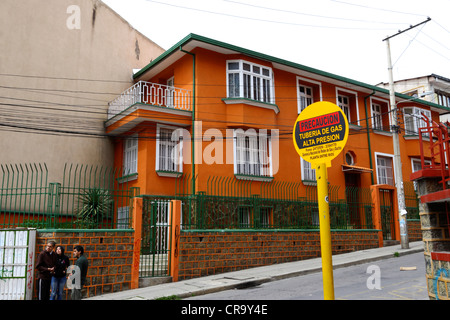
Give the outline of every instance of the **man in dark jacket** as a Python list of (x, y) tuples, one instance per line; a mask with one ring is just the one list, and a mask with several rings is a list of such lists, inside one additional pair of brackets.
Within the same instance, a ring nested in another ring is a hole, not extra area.
[(50, 296), (50, 289), (52, 273), (54, 272), (56, 261), (56, 255), (53, 250), (54, 250), (56, 244), (55, 241), (49, 241), (46, 246), (44, 250), (39, 255), (37, 261), (36, 268), (38, 271), (38, 279), (37, 292), (39, 300), (49, 300)]
[(71, 300), (81, 300), (82, 296), (82, 289), (85, 284), (88, 267), (88, 261), (86, 257), (84, 255), (84, 249), (82, 246), (78, 245), (74, 247), (73, 253), (75, 258), (77, 258), (75, 265), (78, 270), (75, 272), (79, 272), (80, 273), (76, 276), (80, 279), (79, 287), (75, 286), (70, 286), (72, 287), (71, 296)]

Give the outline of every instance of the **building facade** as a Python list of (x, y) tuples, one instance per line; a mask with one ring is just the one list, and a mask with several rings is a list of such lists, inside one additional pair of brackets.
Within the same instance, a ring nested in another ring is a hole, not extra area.
[[(385, 89), (197, 35), (190, 34), (134, 75), (135, 84), (111, 102), (106, 126), (108, 134), (114, 137), (115, 165), (123, 168), (122, 181), (139, 188), (141, 195), (157, 196), (202, 195), (274, 199), (309, 199), (315, 187), (315, 170), (298, 156), (293, 145), (292, 132), (294, 121), (305, 107), (317, 101), (330, 101), (342, 108), (349, 122), (350, 134), (345, 148), (328, 169), (330, 196), (336, 205), (361, 201), (361, 195), (352, 196), (351, 188), (368, 188), (373, 185), (395, 185), (394, 170), (402, 170), (404, 178), (420, 168), (419, 128), (426, 126), (426, 119), (416, 115), (424, 114), (430, 119), (438, 121), (440, 115), (450, 110), (440, 105), (401, 94), (396, 94), (401, 131), (400, 143), (402, 168), (395, 168), (393, 164), (393, 140), (391, 130), (393, 112), (389, 100), (389, 92)], [(279, 224), (274, 205), (260, 206), (258, 214), (249, 206), (244, 205), (238, 208), (235, 221), (217, 227), (275, 226)], [(346, 223), (346, 228), (367, 227), (368, 217), (359, 209)], [(310, 224), (317, 224), (317, 218), (313, 214), (308, 217)]]

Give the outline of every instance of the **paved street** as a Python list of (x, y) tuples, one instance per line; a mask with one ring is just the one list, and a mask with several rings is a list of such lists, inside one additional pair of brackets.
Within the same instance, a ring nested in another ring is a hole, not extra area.
[[(426, 284), (424, 254), (422, 252), (412, 254), (336, 269), (334, 275), (335, 300), (428, 300)], [(234, 289), (185, 299), (187, 300), (315, 300), (323, 300), (322, 274), (319, 272), (311, 274), (265, 283), (258, 286), (241, 289)], [(416, 267), (416, 270), (400, 271), (400, 267)], [(368, 288), (367, 281), (372, 288)]]

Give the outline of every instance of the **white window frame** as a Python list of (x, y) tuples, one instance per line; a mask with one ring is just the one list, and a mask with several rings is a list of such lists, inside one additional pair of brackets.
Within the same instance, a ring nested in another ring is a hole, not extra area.
[[(382, 112), (383, 105), (383, 101), (387, 106), (387, 110), (390, 110), (390, 105), (389, 101), (379, 98), (373, 99), (373, 97), (370, 98), (371, 112), (372, 128), (378, 130), (384, 131), (385, 129), (383, 126), (383, 110)], [(378, 115), (379, 116), (379, 120), (380, 122), (379, 127), (376, 126), (375, 119)], [(379, 106), (380, 110), (378, 112), (374, 109), (374, 105)], [(391, 125), (391, 117), (388, 118), (389, 122), (389, 129)]]
[(261, 130), (258, 132), (254, 129), (242, 130), (244, 129), (235, 129), (233, 132), (234, 169), (234, 174), (239, 175), (263, 177), (273, 177), (272, 158), (272, 143), (271, 136), (267, 134), (267, 130)]
[[(419, 129), (427, 126), (427, 123), (422, 118), (421, 113), (424, 113), (432, 122), (431, 113), (432, 111), (416, 107), (404, 107), (403, 110), (405, 135), (419, 135)], [(411, 110), (413, 112), (406, 113), (407, 110)], [(428, 136), (428, 133), (424, 133), (423, 136)]]
[[(266, 103), (274, 104), (275, 99), (274, 90), (274, 80), (272, 68), (243, 60), (226, 60), (227, 80), (227, 98), (242, 98), (249, 99)], [(229, 65), (235, 63), (239, 64), (237, 69), (231, 69)]]
[[(395, 186), (395, 170), (396, 170), (394, 162), (394, 157), (392, 154), (388, 154), (375, 152), (375, 156), (376, 170), (377, 180), (378, 184), (386, 184), (390, 185)], [(391, 169), (392, 173), (392, 177), (389, 179), (389, 176), (387, 171), (386, 173), (386, 168), (390, 168), (386, 166), (381, 166), (377, 160), (381, 158), (390, 158), (391, 163), (392, 165)], [(384, 171), (384, 175), (381, 175), (380, 172), (382, 170)], [(388, 182), (391, 178), (391, 183)]]
[[(296, 78), (297, 96), (297, 102), (298, 114), (299, 114), (309, 105), (315, 102), (314, 99), (314, 86), (318, 86), (319, 90), (319, 98), (321, 102), (322, 100), (322, 84), (319, 82), (297, 76)], [(311, 89), (311, 95), (303, 94), (300, 91), (300, 87), (303, 87)], [(307, 101), (308, 98), (312, 100), (309, 104)], [(306, 99), (306, 103), (302, 103), (302, 101), (305, 101)]]
[[(176, 127), (157, 124), (156, 144), (156, 148), (155, 169), (161, 176), (164, 172), (169, 173), (181, 174), (183, 171), (183, 140), (181, 132), (178, 135), (175, 131), (180, 128)], [(167, 148), (168, 152), (174, 153), (177, 157), (176, 161), (169, 163), (163, 163), (161, 166), (161, 156), (164, 156), (165, 159), (170, 159), (170, 155), (161, 155), (161, 148), (165, 148), (163, 147)], [(161, 141), (161, 131), (167, 131), (171, 130), (171, 138), (176, 140), (167, 140)]]
[(138, 135), (136, 134), (125, 139), (123, 143), (123, 175), (125, 176), (137, 173), (138, 165)]
[(316, 173), (315, 169), (312, 169), (312, 164), (306, 161), (302, 158), (300, 156), (301, 167), (301, 171), (302, 181), (312, 182), (316, 182)]
[[(352, 121), (351, 118), (351, 109), (350, 98), (353, 96), (355, 99), (355, 104), (357, 121), (356, 125), (360, 126), (359, 106), (358, 99), (358, 95), (356, 91), (353, 91), (342, 88), (336, 87), (336, 105), (338, 105), (344, 112), (346, 115), (350, 126)], [(339, 97), (346, 97), (348, 100), (348, 112), (346, 113), (344, 109), (343, 103), (339, 103)]]
[[(412, 172), (416, 172), (417, 171), (422, 170), (421, 161), (421, 159), (419, 158), (411, 158), (411, 168)], [(425, 165), (431, 165), (431, 161), (429, 160), (424, 160)], [(415, 164), (418, 164), (420, 167), (420, 169), (415, 170)]]
[(382, 114), (381, 109), (381, 104), (376, 103), (372, 103), (371, 106), (371, 112), (372, 124), (372, 128), (378, 130), (383, 130)]

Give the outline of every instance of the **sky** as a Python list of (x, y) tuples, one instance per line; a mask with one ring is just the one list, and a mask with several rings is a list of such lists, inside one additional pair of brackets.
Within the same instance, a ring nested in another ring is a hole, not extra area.
[[(189, 34), (193, 33), (324, 71), (374, 85), (383, 82), (389, 82), (386, 37), (397, 35), (389, 40), (394, 80), (411, 78), (434, 74), (450, 78), (450, 0), (341, 0), (316, 0), (312, 1), (296, 0), (145, 0), (102, 0), (124, 18), (135, 28), (164, 49), (168, 49)], [(431, 20), (399, 35), (397, 33), (425, 21), (429, 16)]]

